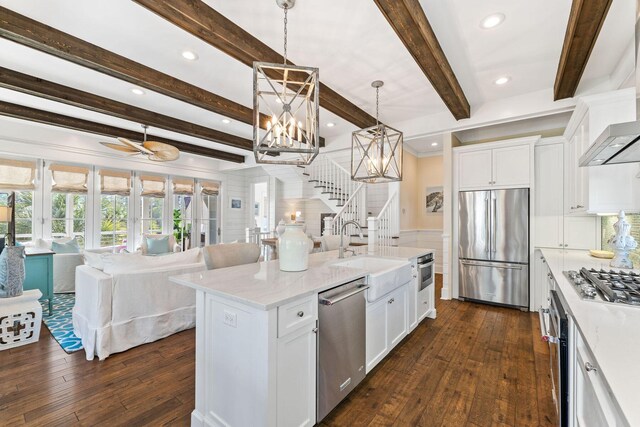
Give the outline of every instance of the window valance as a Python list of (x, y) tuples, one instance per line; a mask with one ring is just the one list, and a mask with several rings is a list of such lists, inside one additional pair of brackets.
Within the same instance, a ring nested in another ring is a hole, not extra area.
[(218, 182), (206, 181), (201, 181), (200, 183), (201, 187), (201, 191), (203, 195), (218, 195), (219, 193), (220, 184)]
[(0, 159), (0, 189), (5, 190), (34, 190), (35, 186), (34, 181), (35, 179), (36, 161), (24, 161), (5, 159)]
[(86, 194), (88, 188), (87, 184), (89, 169), (85, 167), (81, 167), (56, 164), (52, 164), (49, 168), (52, 173), (52, 192)]
[(162, 176), (148, 175), (141, 175), (140, 178), (142, 185), (142, 196), (151, 197), (161, 198), (165, 197), (165, 186), (166, 178)]
[(193, 179), (183, 178), (173, 178), (173, 195), (193, 195), (194, 191), (195, 183)]
[(101, 193), (107, 195), (114, 195), (129, 196), (131, 191), (131, 172), (108, 170), (101, 170), (99, 171), (101, 182)]

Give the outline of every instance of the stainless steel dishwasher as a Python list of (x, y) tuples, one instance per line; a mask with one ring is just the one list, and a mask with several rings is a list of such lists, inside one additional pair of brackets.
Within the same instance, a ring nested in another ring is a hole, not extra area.
[(365, 376), (366, 350), (366, 301), (363, 292), (368, 288), (363, 277), (319, 294), (319, 302), (318, 317), (319, 321), (318, 346), (317, 391), (317, 419), (318, 423), (360, 383)]

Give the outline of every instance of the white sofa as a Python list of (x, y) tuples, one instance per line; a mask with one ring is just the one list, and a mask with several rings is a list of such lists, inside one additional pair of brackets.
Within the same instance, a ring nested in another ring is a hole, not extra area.
[(116, 352), (121, 352), (136, 346), (155, 341), (175, 333), (195, 326), (195, 290), (169, 282), (169, 277), (206, 269), (200, 248), (162, 256), (145, 256), (139, 253), (104, 255), (100, 258), (104, 265), (83, 265), (76, 268), (76, 301), (73, 311), (73, 321), (74, 333), (81, 338), (87, 360), (91, 360), (96, 356), (101, 360)]

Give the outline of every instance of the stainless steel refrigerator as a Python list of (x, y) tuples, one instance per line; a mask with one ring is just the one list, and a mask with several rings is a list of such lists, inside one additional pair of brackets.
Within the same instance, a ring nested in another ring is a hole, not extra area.
[(459, 294), (461, 298), (513, 306), (528, 310), (529, 300), (529, 189), (508, 189), (506, 190), (469, 191), (459, 192)]

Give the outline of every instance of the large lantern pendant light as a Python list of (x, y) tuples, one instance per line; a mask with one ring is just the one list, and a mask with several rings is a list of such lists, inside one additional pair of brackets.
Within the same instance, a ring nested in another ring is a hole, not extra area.
[(376, 125), (353, 132), (352, 136), (351, 169), (352, 180), (370, 183), (379, 183), (395, 181), (402, 181), (403, 133), (379, 122), (379, 89), (384, 85), (382, 81), (377, 80), (371, 84), (376, 90)]
[[(253, 69), (254, 100), (253, 147), (256, 163), (272, 164), (309, 165), (319, 153), (319, 126), (318, 122), (319, 108), (319, 85), (318, 68), (297, 66), (287, 64), (287, 11), (295, 6), (295, 0), (276, 0), (277, 5), (284, 10), (284, 64), (254, 62)], [(261, 119), (261, 112), (267, 114), (268, 120)]]

